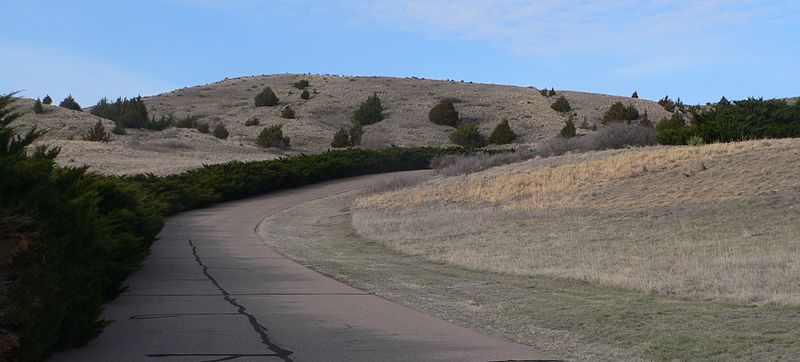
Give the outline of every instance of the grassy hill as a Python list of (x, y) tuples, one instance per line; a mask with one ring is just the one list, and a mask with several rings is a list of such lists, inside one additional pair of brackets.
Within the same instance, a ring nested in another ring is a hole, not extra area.
[[(657, 103), (647, 100), (571, 91), (558, 91), (556, 96), (544, 97), (535, 89), (522, 87), (410, 78), (368, 77), (350, 77), (322, 75), (283, 74), (234, 78), (210, 84), (182, 89), (144, 98), (149, 114), (157, 118), (171, 113), (177, 117), (194, 116), (201, 122), (226, 125), (231, 135), (224, 141), (191, 129), (170, 128), (164, 131), (128, 130), (128, 135), (116, 135), (111, 143), (86, 142), (81, 138), (98, 119), (87, 112), (79, 112), (47, 106), (44, 114), (33, 114), (31, 99), (19, 102), (26, 114), (18, 123), (24, 128), (34, 124), (51, 130), (42, 142), (63, 147), (58, 163), (72, 166), (86, 164), (96, 171), (114, 174), (132, 174), (146, 172), (169, 174), (210, 164), (234, 160), (254, 160), (275, 158), (285, 153), (315, 153), (329, 149), (333, 134), (341, 127), (349, 127), (351, 115), (357, 106), (371, 94), (377, 93), (384, 107), (384, 121), (364, 127), (363, 147), (381, 147), (393, 144), (400, 146), (449, 146), (448, 134), (454, 129), (428, 122), (427, 112), (442, 98), (453, 98), (462, 118), (478, 123), (482, 132), (488, 134), (500, 120), (507, 119), (522, 144), (535, 144), (556, 135), (567, 116), (554, 111), (549, 107), (558, 96), (563, 95), (570, 101), (577, 124), (586, 118), (589, 123), (598, 122), (604, 112), (616, 101), (634, 105), (642, 112), (647, 111), (652, 121), (668, 115)], [(292, 139), (290, 151), (266, 150), (255, 146), (256, 136), (265, 126), (282, 123), (284, 134)], [(271, 87), (280, 99), (279, 106), (254, 108), (254, 96), (267, 86)], [(309, 100), (300, 99), (301, 91), (292, 85), (302, 79), (309, 80)], [(281, 119), (281, 109), (289, 105), (296, 111), (296, 119)], [(245, 121), (257, 117), (261, 125), (245, 127)], [(113, 124), (104, 120), (109, 131)]]

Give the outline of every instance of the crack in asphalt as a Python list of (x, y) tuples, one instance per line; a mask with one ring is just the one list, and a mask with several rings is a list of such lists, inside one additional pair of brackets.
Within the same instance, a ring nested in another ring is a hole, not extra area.
[[(190, 238), (189, 243), (196, 261), (201, 268), (203, 273), (222, 294), (225, 300), (230, 304), (238, 309), (238, 314), (245, 316), (254, 330), (260, 337), (263, 344), (278, 357), (287, 362), (293, 361), (290, 357), (294, 352), (282, 348), (271, 342), (266, 332), (267, 328), (260, 323), (255, 316), (247, 312), (247, 308), (238, 303), (225, 288), (223, 288), (213, 276), (208, 272), (208, 268), (202, 261), (197, 253), (197, 249)], [(230, 357), (232, 358), (219, 359), (214, 361), (219, 361), (238, 358), (239, 357)], [(223, 355), (226, 356), (236, 356), (234, 355)]]

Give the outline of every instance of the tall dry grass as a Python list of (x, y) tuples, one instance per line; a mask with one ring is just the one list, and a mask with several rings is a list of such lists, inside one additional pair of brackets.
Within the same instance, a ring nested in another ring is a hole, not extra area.
[(652, 293), (762, 303), (800, 304), (800, 285), (795, 281), (800, 269), (800, 145), (800, 139), (755, 141), (694, 147), (664, 147), (537, 159), (465, 176), (436, 179), (413, 188), (361, 197), (356, 204), (353, 222), (359, 233), (400, 251), (471, 268), (518, 274), (539, 274), (588, 280), (599, 284), (630, 288)]

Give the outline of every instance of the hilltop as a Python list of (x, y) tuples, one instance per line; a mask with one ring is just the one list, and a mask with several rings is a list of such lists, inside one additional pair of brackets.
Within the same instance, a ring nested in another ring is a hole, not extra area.
[[(558, 96), (564, 95), (572, 106), (575, 122), (598, 123), (604, 112), (615, 102), (634, 105), (641, 113), (647, 111), (651, 120), (656, 121), (670, 114), (656, 103), (648, 100), (582, 92), (557, 90), (555, 96), (542, 96), (537, 89), (514, 86), (413, 78), (369, 77), (355, 77), (303, 74), (281, 74), (232, 78), (209, 84), (181, 89), (143, 98), (150, 115), (158, 118), (169, 113), (179, 118), (193, 115), (200, 122), (225, 125), (231, 135), (227, 140), (220, 140), (192, 129), (169, 128), (163, 131), (129, 130), (127, 135), (115, 135), (112, 142), (105, 144), (80, 140), (83, 134), (100, 119), (90, 114), (87, 109), (81, 112), (46, 106), (46, 113), (37, 115), (31, 111), (32, 101), (19, 102), (26, 115), (18, 122), (25, 126), (36, 124), (51, 131), (41, 142), (63, 147), (58, 163), (72, 166), (85, 164), (100, 172), (116, 174), (132, 174), (146, 172), (169, 174), (209, 164), (235, 160), (271, 159), (287, 153), (317, 153), (329, 149), (333, 134), (342, 127), (349, 128), (352, 112), (370, 95), (377, 94), (383, 103), (385, 120), (365, 127), (363, 147), (404, 146), (445, 146), (451, 144), (447, 136), (454, 128), (432, 124), (428, 119), (428, 111), (442, 98), (451, 98), (463, 119), (476, 122), (483, 134), (489, 134), (498, 122), (507, 118), (519, 144), (533, 145), (557, 135), (567, 116), (552, 110), (550, 106)], [(256, 136), (265, 126), (283, 124), (283, 133), (291, 139), (291, 150), (264, 149), (255, 145)], [(272, 88), (281, 101), (276, 107), (254, 107), (254, 96), (266, 87)], [(304, 79), (309, 81), (309, 100), (300, 99), (301, 90), (292, 85)], [(283, 119), (280, 110), (290, 105), (296, 113), (296, 119)], [(257, 117), (259, 126), (245, 126), (245, 121)], [(109, 130), (113, 125), (112, 121), (102, 120)]]

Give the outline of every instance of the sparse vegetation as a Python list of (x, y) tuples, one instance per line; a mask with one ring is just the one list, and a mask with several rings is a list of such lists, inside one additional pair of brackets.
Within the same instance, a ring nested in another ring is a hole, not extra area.
[[(188, 115), (183, 118), (177, 119), (171, 119), (172, 124), (177, 128), (186, 128), (190, 129), (198, 127), (197, 126), (198, 117), (193, 115)], [(169, 117), (173, 117), (170, 113)]]
[(667, 94), (665, 97), (659, 100), (658, 103), (660, 105), (668, 112), (673, 113), (677, 109), (681, 110), (682, 112), (685, 111), (685, 105), (681, 101), (679, 97), (676, 101), (671, 100)]
[(557, 112), (564, 113), (564, 112), (568, 112), (572, 109), (567, 99), (562, 95), (561, 95), (551, 105), (551, 108)]
[(301, 94), (300, 97), (300, 98), (304, 100), (308, 100), (310, 97), (310, 95), (307, 89), (304, 89)]
[(354, 113), (352, 118), (354, 122), (356, 122), (363, 126), (379, 122), (383, 120), (383, 108), (380, 99), (375, 92), (372, 96), (370, 96), (363, 102), (360, 105)]
[(489, 138), (489, 143), (500, 145), (504, 144), (508, 144), (514, 141), (517, 137), (515, 133), (511, 130), (508, 120), (504, 119), (494, 128)]
[(331, 143), (331, 147), (337, 148), (350, 147), (350, 136), (348, 132), (345, 128), (340, 128), (340, 130), (335, 133), (332, 139)]
[(482, 171), (493, 167), (525, 161), (535, 157), (536, 153), (528, 149), (523, 149), (512, 152), (505, 152), (493, 154), (485, 153), (479, 153), (467, 155), (455, 155), (451, 154), (434, 157), (431, 161), (431, 167), (439, 174), (446, 176), (451, 176), (464, 175)]
[(295, 111), (291, 108), (292, 107), (287, 105), (282, 111), (281, 113), (281, 117), (285, 119), (294, 119), (295, 117)]
[(637, 109), (632, 105), (625, 106), (622, 102), (616, 102), (605, 112), (602, 118), (601, 123), (605, 125), (611, 122), (625, 122), (630, 123), (630, 122), (639, 118), (639, 114)]
[(112, 138), (110, 133), (107, 132), (102, 122), (98, 120), (96, 124), (83, 136), (83, 140), (88, 141), (102, 142), (106, 143), (111, 141)]
[(363, 129), (360, 123), (354, 121), (348, 133), (349, 135), (349, 143), (353, 146), (357, 146), (361, 144), (363, 132)]
[(449, 135), (450, 140), (455, 144), (468, 148), (478, 148), (486, 145), (485, 137), (481, 134), (476, 124), (471, 122), (462, 122), (456, 129), (454, 132)]
[(255, 100), (255, 107), (269, 107), (277, 105), (280, 102), (277, 96), (271, 88), (272, 87), (266, 87), (260, 93), (256, 95)]
[(445, 125), (453, 127), (457, 127), (459, 120), (459, 114), (455, 108), (453, 101), (448, 98), (442, 100), (429, 111), (428, 117), (431, 122), (438, 125)]
[(257, 137), (256, 144), (265, 148), (277, 148), (285, 150), (290, 148), (290, 141), (289, 137), (284, 136), (282, 130), (282, 125), (275, 125), (264, 128)]
[(82, 111), (82, 108), (72, 96), (70, 93), (65, 99), (60, 102), (59, 107), (73, 110), (78, 111)]
[(655, 131), (651, 128), (644, 127), (637, 124), (628, 124), (616, 122), (608, 125), (591, 134), (580, 137), (568, 138), (557, 137), (550, 140), (541, 145), (538, 149), (539, 154), (546, 157), (562, 155), (568, 152), (585, 152), (624, 148), (636, 146), (643, 146), (652, 145), (656, 143)]
[[(229, 132), (224, 125), (225, 124), (219, 123), (214, 128), (213, 132), (213, 136), (219, 139), (223, 139), (224, 140), (228, 138), (229, 134)], [(288, 141), (287, 139), (287, 143), (288, 145)]]

